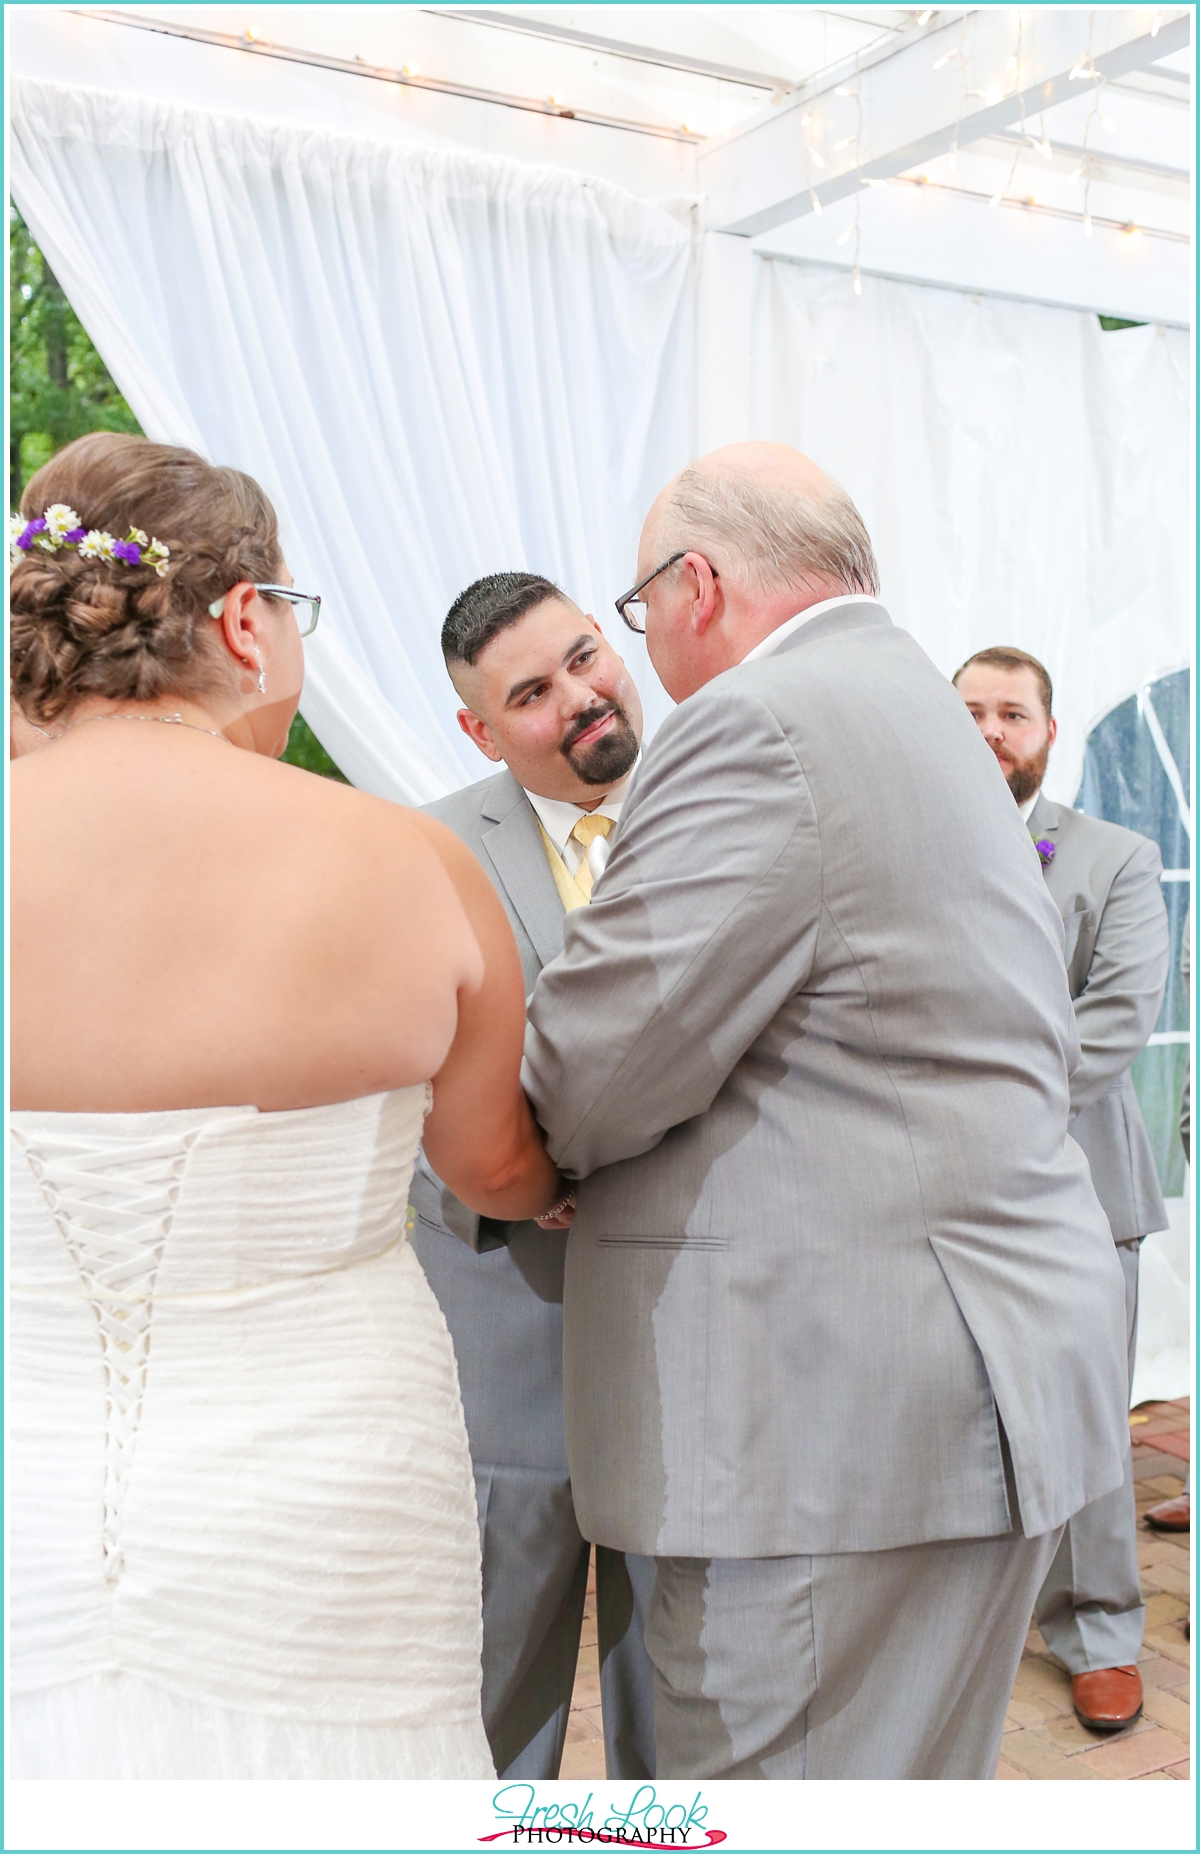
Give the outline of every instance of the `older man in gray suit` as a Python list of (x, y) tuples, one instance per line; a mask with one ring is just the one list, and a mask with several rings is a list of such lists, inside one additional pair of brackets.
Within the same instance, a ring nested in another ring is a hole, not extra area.
[(1071, 1513), (1121, 1484), (1126, 1429), (1122, 1273), (1081, 1152), (1067, 1137), (1068, 1073), (1079, 1052), (1061, 955), (1061, 925), (996, 763), (950, 685), (878, 603), (871, 543), (849, 498), (795, 451), (751, 444), (716, 453), (673, 480), (652, 509), (641, 538), (638, 585), (622, 601), (677, 707), (648, 750), (591, 907), (570, 916), (563, 956), (544, 970), (531, 1001), (525, 1077), (556, 1160), (581, 1183), (567, 1257), (564, 1339), (568, 1448), (580, 1525), (595, 1540), (657, 1559), (646, 1641), (654, 1666), (658, 1775), (671, 1777), (984, 1778), (993, 1775), (1007, 1702), (1034, 1600)]
[[(563, 1235), (534, 1225), (499, 1223), (468, 1211), (433, 1174), (421, 1156), (413, 1180), (414, 1246), (449, 1324), (455, 1346), (480, 1508), (483, 1563), (483, 1716), (498, 1773), (506, 1777), (555, 1778), (559, 1774), (581, 1632), (589, 1551), (575, 1517), (565, 1448), (562, 1379)], [(517, 939), (527, 987), (562, 948), (565, 912), (585, 906), (621, 809), (639, 748), (641, 713), (635, 685), (595, 623), (547, 580), (528, 572), (496, 574), (469, 587), (451, 607), (441, 636), (448, 669), (463, 702), (459, 725), (500, 772), (427, 808), (473, 849), (498, 891)], [(597, 1613), (607, 1773), (612, 1777), (653, 1776), (652, 1676), (642, 1643), (643, 1601), (652, 1582), (652, 1566), (601, 1548), (597, 1554)]]
[[(1087, 1155), (1096, 1191), (1106, 1212), (1124, 1275), (1128, 1350), (1122, 1385), (1128, 1395), (1136, 1346), (1138, 1255), (1143, 1236), (1169, 1225), (1154, 1159), (1130, 1073), (1157, 1021), (1167, 981), (1170, 944), (1158, 846), (1139, 834), (1051, 802), (1041, 788), (1055, 733), (1050, 676), (1040, 661), (1013, 647), (991, 647), (970, 657), (953, 679), (1002, 770), (1041, 857), (1046, 887), (1064, 919), (1066, 961), (1082, 1056), (1071, 1078), (1071, 1134)], [(1143, 1707), (1142, 1681), (1136, 1663), (1143, 1639), (1144, 1609), (1140, 1587), (1131, 1453), (1126, 1446), (1124, 1485), (1072, 1516), (1036, 1607), (1046, 1644), (1071, 1675), (1074, 1709), (1084, 1725), (1103, 1733), (1131, 1724)]]

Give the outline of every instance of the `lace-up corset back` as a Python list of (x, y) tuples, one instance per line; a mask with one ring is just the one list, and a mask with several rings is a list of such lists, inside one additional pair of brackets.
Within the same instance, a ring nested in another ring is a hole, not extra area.
[[(427, 1717), (435, 1693), (443, 1711), (478, 1705), (478, 1630), (461, 1619), (478, 1613), (478, 1536), (452, 1350), (438, 1309), (406, 1240), (407, 1190), (431, 1091), (425, 1085), (324, 1107), (264, 1115), (246, 1107), (128, 1115), (21, 1113), (12, 1115), (12, 1430), (21, 1500), (13, 1518), (13, 1690), (27, 1692), (109, 1668), (157, 1679), (176, 1693), (292, 1716), (357, 1721)], [(420, 1612), (429, 1647), (415, 1666), (411, 1617)], [(395, 1549), (407, 1522), (425, 1543), (413, 1552)]]

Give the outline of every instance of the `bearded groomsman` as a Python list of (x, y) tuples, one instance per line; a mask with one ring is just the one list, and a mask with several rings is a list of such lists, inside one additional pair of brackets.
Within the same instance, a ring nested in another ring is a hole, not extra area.
[[(454, 1341), (479, 1501), (483, 1558), (483, 1718), (500, 1776), (551, 1779), (559, 1773), (581, 1633), (589, 1550), (577, 1523), (566, 1456), (562, 1375), (563, 1231), (479, 1218), (457, 1201), (421, 1157), (413, 1182), (414, 1246), (444, 1313)], [(498, 891), (517, 939), (527, 990), (562, 947), (566, 913), (587, 905), (616, 827), (639, 750), (642, 716), (634, 681), (597, 626), (548, 579), (512, 571), (477, 581), (454, 602), (441, 633), (447, 669), (463, 704), (457, 716), (464, 731), (499, 773), (426, 808), (472, 848)], [(601, 1548), (597, 1551), (597, 1611), (607, 1775), (636, 1779), (654, 1775), (652, 1676), (642, 1642), (642, 1616), (654, 1572), (649, 1562)]]
[[(1066, 960), (1082, 1056), (1071, 1078), (1071, 1133), (1089, 1159), (1094, 1186), (1109, 1220), (1125, 1280), (1129, 1375), (1132, 1380), (1136, 1337), (1139, 1246), (1145, 1235), (1168, 1227), (1166, 1210), (1130, 1070), (1154, 1029), (1166, 987), (1170, 936), (1161, 886), (1161, 857), (1156, 845), (1139, 834), (1049, 801), (1041, 787), (1056, 732), (1050, 676), (1037, 659), (1015, 648), (993, 647), (975, 653), (953, 680), (997, 759), (1041, 857), (1047, 888), (1064, 919)], [(1047, 1645), (1071, 1674), (1074, 1709), (1082, 1724), (1097, 1732), (1119, 1730), (1140, 1714), (1144, 1695), (1136, 1661), (1143, 1642), (1144, 1612), (1139, 1579), (1132, 1463), (1126, 1442), (1124, 1484), (1071, 1517), (1037, 1603), (1037, 1618)]]

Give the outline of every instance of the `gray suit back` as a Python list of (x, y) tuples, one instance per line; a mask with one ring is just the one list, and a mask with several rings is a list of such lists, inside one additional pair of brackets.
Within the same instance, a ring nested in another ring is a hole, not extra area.
[(1067, 1136), (1069, 1068), (1079, 1055), (1062, 958), (1062, 932), (1026, 828), (967, 709), (909, 636), (869, 601), (812, 619), (768, 658), (730, 670), (681, 705), (661, 728), (638, 775), (593, 904), (567, 920), (564, 955), (544, 971), (532, 999), (525, 1075), (556, 1160), (583, 1183), (567, 1258), (565, 1345), (568, 1450), (581, 1529), (600, 1542), (644, 1553), (728, 1557), (869, 1550), (1006, 1531), (1011, 1523), (997, 1413), (1007, 1433), (1025, 1532), (1045, 1532), (1122, 1479), (1124, 1325), (1122, 1273), (1081, 1152)]
[(1064, 918), (1068, 974), (1081, 1047), (1081, 1058), (1071, 1078), (1071, 1133), (1088, 1157), (1092, 1178), (1116, 1242), (1130, 1241), (1169, 1226), (1156, 1165), (1130, 1071), (1155, 1026), (1166, 987), (1170, 957), (1169, 925), (1161, 885), (1161, 858), (1158, 846), (1140, 834), (1054, 803), (1040, 794), (1027, 824), (1032, 836), (1052, 842), (1056, 852), (1044, 871), (1046, 886)]

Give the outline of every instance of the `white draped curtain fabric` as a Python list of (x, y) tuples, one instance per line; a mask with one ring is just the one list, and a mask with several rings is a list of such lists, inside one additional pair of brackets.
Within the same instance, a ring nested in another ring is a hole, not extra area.
[(769, 259), (756, 265), (753, 361), (753, 434), (799, 445), (843, 483), (861, 510), (876, 547), (885, 605), (948, 676), (973, 651), (991, 644), (1014, 643), (1044, 660), (1052, 675), (1060, 731), (1046, 782), (1055, 797), (1070, 804), (1078, 789), (1088, 728), (1146, 681), (1189, 663), (1193, 633), (1192, 526), (1189, 334), (1153, 326), (1103, 332), (1095, 315), (867, 277), (858, 297), (847, 274)]
[[(524, 567), (553, 577), (613, 634), (612, 599), (633, 580), (640, 523), (654, 494), (690, 454), (696, 255), (690, 211), (642, 203), (616, 187), (510, 161), (419, 151), (288, 124), (26, 79), (12, 84), (10, 180), (15, 201), (147, 435), (190, 446), (258, 477), (280, 511), (285, 550), (298, 587), (324, 595), (321, 625), (308, 644), (304, 715), (352, 782), (386, 797), (422, 804), (490, 770), (457, 729), (438, 638), (450, 601), (479, 574)], [(667, 705), (640, 644), (621, 639), (653, 720)]]

